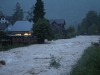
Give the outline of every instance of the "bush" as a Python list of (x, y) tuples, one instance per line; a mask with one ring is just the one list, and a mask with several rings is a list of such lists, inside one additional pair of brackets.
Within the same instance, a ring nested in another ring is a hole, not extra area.
[(54, 36), (54, 40), (61, 39), (65, 38), (64, 37), (64, 35), (60, 34), (55, 34)]
[(13, 48), (14, 46), (9, 45), (5, 46), (1, 46), (0, 44), (0, 51), (5, 51)]
[(0, 31), (0, 40), (4, 38), (5, 38), (6, 32), (2, 31)]
[(70, 74), (71, 75), (100, 75), (100, 47), (98, 46), (93, 46), (91, 47), (90, 47), (84, 51), (84, 53), (80, 59), (78, 60), (77, 64), (75, 64)]
[(0, 51), (6, 51), (11, 49), (14, 48), (20, 47), (29, 46), (31, 44), (25, 44), (27, 45), (20, 44), (22, 45), (14, 44), (16, 45), (11, 45), (1, 46), (0, 44)]
[(69, 38), (75, 37), (78, 33), (77, 32), (74, 27), (75, 26), (70, 26), (66, 31), (66, 37)]
[(57, 69), (61, 66), (60, 62), (61, 58), (57, 58), (52, 55), (51, 56), (51, 60), (49, 66), (49, 67), (53, 67), (53, 68)]
[(88, 32), (89, 35), (97, 35), (98, 33), (98, 28), (96, 24), (93, 24), (93, 25), (89, 27)]
[(67, 38), (71, 38), (76, 36), (77, 35), (76, 32), (71, 32), (73, 33), (68, 33), (67, 36)]
[(100, 46), (100, 43), (98, 42), (92, 42), (91, 44), (95, 46)]
[(4, 49), (3, 48), (0, 44), (0, 51)]

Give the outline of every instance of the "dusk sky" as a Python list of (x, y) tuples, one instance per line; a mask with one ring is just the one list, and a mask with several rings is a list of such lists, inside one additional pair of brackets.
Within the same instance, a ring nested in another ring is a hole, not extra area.
[[(100, 0), (43, 0), (44, 4), (45, 11), (46, 13), (45, 17), (48, 19), (65, 19), (66, 23), (67, 26), (71, 24), (75, 24), (80, 23), (85, 16), (86, 14), (89, 10), (93, 10), (97, 12), (100, 12)], [(34, 4), (35, 6), (36, 0), (0, 0), (0, 5), (1, 9), (0, 10), (3, 11), (4, 14), (8, 16), (13, 14), (14, 12), (13, 10), (17, 2), (19, 2), (21, 6), (21, 8), (25, 11), (31, 10), (30, 9)]]

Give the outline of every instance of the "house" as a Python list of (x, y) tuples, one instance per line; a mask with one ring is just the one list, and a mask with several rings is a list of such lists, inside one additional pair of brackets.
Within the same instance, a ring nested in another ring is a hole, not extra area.
[(64, 35), (65, 31), (65, 28), (64, 27), (66, 24), (64, 19), (52, 19), (54, 20), (49, 20), (50, 23), (55, 34), (60, 34)]
[(27, 36), (31, 36), (33, 32), (32, 30), (33, 24), (33, 22), (25, 21), (16, 21), (15, 23), (10, 30), (10, 33), (14, 35), (18, 35), (21, 36), (22, 35)]
[[(32, 22), (26, 21), (16, 21), (15, 23), (9, 31), (9, 34), (7, 34), (2, 42), (2, 43), (4, 46), (9, 44), (13, 45), (14, 44), (24, 44), (31, 43), (35, 43), (36, 40), (32, 37), (31, 36), (33, 32), (32, 30), (33, 24)], [(9, 25), (9, 27), (10, 27), (10, 26)], [(9, 29), (9, 28), (8, 27), (8, 29)]]
[(2, 15), (0, 18), (0, 23), (9, 23), (9, 22), (6, 18), (6, 17)]
[(11, 25), (12, 20), (11, 16), (7, 17), (9, 16), (3, 16), (3, 14), (0, 18), (0, 30), (4, 30), (2, 31), (7, 30), (9, 30), (12, 25), (12, 23)]

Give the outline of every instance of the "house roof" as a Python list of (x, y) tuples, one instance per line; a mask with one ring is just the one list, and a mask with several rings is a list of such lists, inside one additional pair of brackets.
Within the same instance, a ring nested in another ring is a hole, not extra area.
[(33, 23), (28, 21), (16, 21), (14, 25), (13, 26), (10, 31), (30, 31), (32, 29), (33, 25)]
[(49, 20), (50, 24), (54, 23), (52, 22), (56, 22), (56, 24), (65, 24), (65, 20), (63, 19), (53, 19)]
[(7, 24), (3, 23), (0, 23), (0, 30), (5, 30), (7, 28)]

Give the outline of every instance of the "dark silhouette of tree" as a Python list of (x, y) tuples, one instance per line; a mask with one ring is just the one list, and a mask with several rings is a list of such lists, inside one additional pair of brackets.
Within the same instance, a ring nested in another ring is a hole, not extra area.
[(91, 26), (94, 27), (91, 25), (95, 24), (98, 28), (98, 14), (94, 11), (89, 11), (86, 15), (86, 17), (82, 20), (80, 28), (80, 34), (88, 34), (89, 31), (89, 34), (92, 28), (90, 28)]
[(20, 5), (17, 1), (17, 3), (14, 10), (13, 18), (14, 22), (12, 23), (14, 23), (18, 20), (23, 20), (23, 15), (24, 17), (23, 10), (24, 9), (21, 9)]
[(98, 25), (100, 25), (100, 14), (99, 12), (98, 19)]
[(76, 35), (77, 34), (74, 26), (69, 26), (67, 30), (66, 31), (66, 37), (69, 38), (75, 37)]
[(97, 12), (93, 11), (89, 11), (86, 15), (86, 19), (87, 27), (89, 28), (91, 25), (96, 24), (97, 26), (98, 21), (98, 17)]
[(42, 0), (37, 0), (37, 1), (34, 8), (33, 14), (34, 14), (33, 18), (33, 22), (36, 23), (37, 22), (39, 18), (44, 18), (45, 13), (44, 10), (44, 4)]
[(88, 26), (86, 20), (86, 18), (84, 18), (81, 23), (80, 30), (80, 34), (83, 34), (81, 35), (86, 34), (87, 34), (88, 30)]
[(91, 35), (97, 35), (98, 31), (97, 25), (95, 24), (94, 24), (90, 26), (88, 30), (88, 34)]
[(44, 43), (45, 38), (46, 39), (50, 40), (53, 39), (53, 31), (51, 27), (51, 25), (50, 25), (48, 20), (43, 18), (39, 18), (37, 22), (33, 25), (33, 30), (35, 37), (36, 35), (38, 39), (39, 38), (38, 42), (40, 43)]
[(100, 34), (100, 14), (99, 12), (98, 19), (98, 31)]
[[(0, 18), (3, 14), (1, 10), (0, 9)], [(1, 8), (1, 7), (0, 6), (0, 8)]]
[(27, 12), (28, 16), (27, 14), (26, 19), (30, 21), (31, 22), (33, 18), (34, 14), (33, 13), (34, 9), (34, 5), (29, 9), (31, 10)]

